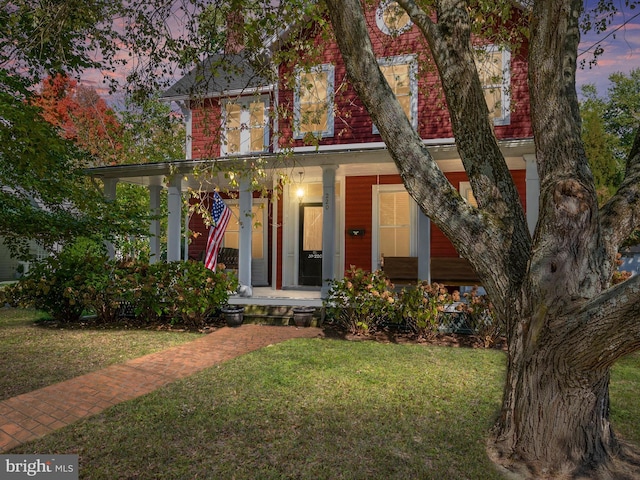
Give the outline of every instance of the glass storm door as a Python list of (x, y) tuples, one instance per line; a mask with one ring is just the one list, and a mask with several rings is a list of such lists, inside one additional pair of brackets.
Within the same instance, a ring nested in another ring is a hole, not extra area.
[(299, 263), (298, 284), (306, 286), (322, 286), (322, 235), (323, 207), (321, 203), (308, 203), (300, 205), (299, 259)]

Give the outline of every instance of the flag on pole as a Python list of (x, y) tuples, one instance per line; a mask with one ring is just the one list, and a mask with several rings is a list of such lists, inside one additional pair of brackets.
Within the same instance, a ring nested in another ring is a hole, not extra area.
[(206, 250), (205, 263), (206, 269), (215, 270), (217, 263), (217, 257), (220, 246), (231, 215), (231, 211), (226, 205), (218, 193), (214, 191), (212, 208), (211, 212), (212, 216), (212, 223), (209, 232)]

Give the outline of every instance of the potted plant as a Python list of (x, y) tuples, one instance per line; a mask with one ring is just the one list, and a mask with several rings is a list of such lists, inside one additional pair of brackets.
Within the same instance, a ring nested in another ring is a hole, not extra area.
[(312, 319), (315, 308), (308, 306), (299, 306), (293, 308), (293, 319), (296, 326), (301, 327), (310, 327)]
[(221, 311), (225, 319), (227, 326), (231, 327), (235, 327), (240, 326), (243, 322), (243, 318), (244, 308), (245, 307), (241, 306), (227, 305), (222, 306)]

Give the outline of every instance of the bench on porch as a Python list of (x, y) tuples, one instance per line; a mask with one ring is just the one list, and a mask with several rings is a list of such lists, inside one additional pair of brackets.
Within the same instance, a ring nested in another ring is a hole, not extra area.
[(221, 247), (218, 253), (217, 262), (224, 264), (227, 270), (238, 270), (238, 262), (239, 250), (235, 248), (225, 247)]
[[(467, 260), (459, 257), (432, 257), (430, 261), (431, 263), (431, 281), (450, 286), (479, 285), (480, 281), (476, 273)], [(402, 284), (414, 283), (418, 281), (418, 257), (384, 257), (384, 261), (383, 270), (387, 276), (393, 283)]]

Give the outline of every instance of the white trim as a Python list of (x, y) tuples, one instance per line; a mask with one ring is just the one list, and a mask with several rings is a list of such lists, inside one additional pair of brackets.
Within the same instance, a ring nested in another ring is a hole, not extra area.
[[(292, 148), (293, 153), (303, 153), (325, 151), (365, 150), (372, 149), (386, 149), (386, 144), (383, 142), (369, 142), (365, 143), (335, 144), (328, 145), (310, 146), (301, 146)], [(421, 142), (425, 145), (435, 146), (446, 145), (455, 145), (455, 138), (439, 138), (437, 139), (425, 139)]]
[[(418, 71), (416, 55), (399, 55), (401, 56), (396, 56), (381, 58), (377, 59), (379, 66), (408, 65), (409, 82), (410, 92), (410, 122), (415, 131), (417, 130), (418, 124), (418, 84), (417, 75)], [(375, 124), (372, 125), (372, 134), (379, 134), (379, 130)]]
[(228, 90), (217, 92), (207, 93), (201, 96), (195, 95), (179, 95), (168, 97), (160, 97), (158, 101), (168, 102), (193, 101), (206, 99), (219, 98), (234, 96), (244, 96), (269, 93), (273, 91), (277, 88), (277, 84), (271, 84), (265, 86), (240, 89)]
[[(379, 246), (379, 212), (380, 208), (379, 201), (379, 194), (386, 192), (407, 192), (403, 184), (387, 184), (381, 185), (377, 184), (372, 186), (372, 209), (371, 213), (372, 225), (372, 239), (371, 264), (372, 270), (380, 269)], [(418, 212), (417, 204), (409, 194), (410, 208), (410, 256), (417, 256)]]
[[(258, 96), (250, 96), (230, 98), (221, 101), (221, 137), (220, 148), (221, 156), (236, 156), (259, 153), (266, 153), (269, 149), (270, 140), (269, 115), (270, 107), (269, 96), (264, 95)], [(227, 126), (227, 119), (226, 106), (229, 104), (237, 104), (241, 106), (241, 115), (246, 110), (249, 114), (249, 119), (245, 122), (241, 122), (240, 152), (227, 153), (227, 144), (226, 140)], [(241, 126), (250, 122), (250, 104), (257, 101), (262, 102), (264, 106), (263, 129), (263, 149), (259, 151), (250, 150), (251, 146), (251, 142), (250, 133), (252, 128), (250, 124), (247, 129)], [(242, 133), (244, 132), (248, 139), (242, 140)], [(247, 144), (249, 149), (245, 151), (242, 146)]]
[(324, 131), (311, 132), (315, 135), (320, 135), (322, 138), (334, 136), (334, 99), (335, 77), (335, 66), (331, 64), (322, 64), (307, 70), (298, 67), (295, 72), (296, 78), (296, 85), (294, 91), (294, 99), (293, 138), (297, 140), (303, 139), (306, 134), (310, 132), (301, 132), (300, 129), (301, 116), (300, 105), (300, 88), (299, 83), (301, 74), (309, 72), (314, 73), (327, 72), (327, 125)]
[(494, 125), (499, 126), (510, 125), (510, 98), (511, 74), (510, 76), (511, 66), (511, 53), (509, 49), (495, 45), (486, 45), (477, 49), (478, 52), (482, 52), (490, 54), (500, 51), (502, 54), (502, 71), (501, 102), (501, 116), (493, 118)]
[(398, 29), (391, 29), (384, 21), (384, 11), (390, 4), (395, 3), (395, 0), (382, 0), (379, 4), (376, 10), (376, 24), (381, 31), (386, 34), (392, 36), (398, 36), (412, 28), (413, 24), (410, 18), (406, 25)]

